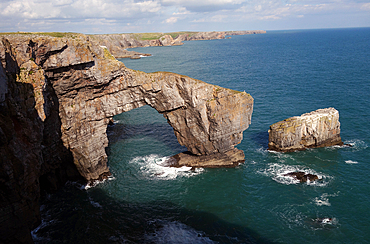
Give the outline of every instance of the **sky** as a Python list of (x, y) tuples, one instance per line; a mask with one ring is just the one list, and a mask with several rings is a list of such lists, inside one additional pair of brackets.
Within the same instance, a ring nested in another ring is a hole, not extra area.
[(161, 32), (190, 31), (262, 30), (312, 29), (329, 28), (370, 27), (370, 0), (328, 0), (324, 1), (314, 0), (0, 0), (0, 32), (15, 32), (19, 31), (34, 32), (74, 32), (90, 34)]

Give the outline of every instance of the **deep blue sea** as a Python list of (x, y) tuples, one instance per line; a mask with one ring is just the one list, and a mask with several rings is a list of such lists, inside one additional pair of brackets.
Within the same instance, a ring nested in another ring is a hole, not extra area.
[[(135, 50), (154, 55), (139, 60), (121, 59), (128, 68), (147, 72), (169, 71), (189, 76), (213, 84), (249, 93), (255, 98), (251, 126), (244, 133), (244, 139), (237, 147), (245, 152), (246, 158), (245, 163), (235, 168), (205, 169), (192, 170), (161, 167), (161, 163), (165, 158), (186, 150), (178, 144), (172, 129), (157, 111), (147, 106), (115, 116), (116, 124), (107, 128), (110, 143), (108, 148), (109, 166), (115, 178), (83, 191), (74, 183), (70, 183), (56, 194), (48, 195), (42, 201), (42, 224), (32, 233), (36, 243), (303, 243), (370, 243), (370, 83), (370, 28), (340, 29), (269, 31), (265, 34), (238, 36), (222, 40), (184, 42), (183, 46), (139, 48)], [(289, 153), (274, 153), (267, 150), (269, 125), (284, 119), (326, 107), (335, 107), (340, 114), (342, 140), (353, 147), (329, 147)], [(288, 172), (297, 170), (319, 175), (322, 181), (307, 183), (297, 183), (282, 175)]]

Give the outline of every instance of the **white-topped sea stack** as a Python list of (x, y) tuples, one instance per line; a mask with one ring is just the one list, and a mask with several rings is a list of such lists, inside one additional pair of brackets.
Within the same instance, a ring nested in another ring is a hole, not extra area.
[(292, 117), (276, 123), (270, 126), (269, 133), (269, 142), (268, 146), (269, 150), (284, 152), (289, 152), (299, 150), (303, 150), (307, 148), (324, 147), (336, 145), (343, 145), (340, 135), (340, 131), (339, 112), (333, 108), (326, 108), (324, 109), (319, 109), (315, 111), (298, 116)]

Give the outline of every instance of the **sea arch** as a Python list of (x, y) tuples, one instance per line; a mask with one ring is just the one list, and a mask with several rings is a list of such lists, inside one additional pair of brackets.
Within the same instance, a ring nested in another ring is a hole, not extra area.
[(61, 121), (61, 138), (65, 147), (72, 152), (75, 164), (80, 174), (87, 180), (94, 180), (103, 178), (110, 174), (105, 149), (108, 145), (106, 130), (110, 120), (116, 115), (146, 105), (151, 106), (164, 116), (173, 129), (179, 143), (187, 148), (191, 155), (213, 155), (233, 150), (235, 145), (241, 142), (243, 136), (242, 132), (249, 127), (253, 108), (253, 98), (247, 93), (232, 90), (213, 85), (182, 75), (166, 72), (146, 73), (129, 69), (121, 62), (112, 57), (107, 50), (88, 41), (86, 45), (79, 45), (75, 43), (60, 45), (60, 50), (55, 50), (49, 55), (43, 55), (44, 59), (40, 63), (45, 71), (45, 77), (54, 90), (59, 102), (59, 114)]

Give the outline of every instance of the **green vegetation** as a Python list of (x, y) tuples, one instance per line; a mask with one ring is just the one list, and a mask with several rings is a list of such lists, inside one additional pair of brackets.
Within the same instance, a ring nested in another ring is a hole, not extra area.
[(104, 48), (104, 58), (108, 59), (115, 60), (114, 56), (109, 52), (107, 48)]
[[(192, 36), (198, 33), (198, 32), (183, 31), (181, 32), (177, 32), (163, 33), (157, 32), (159, 33), (131, 33), (131, 35), (134, 39), (139, 40), (155, 40), (159, 39), (165, 35), (169, 35), (174, 39), (175, 39), (180, 35), (187, 35)], [(3, 35), (33, 35), (48, 36), (60, 38), (65, 37), (70, 37), (74, 38), (81, 34), (77, 33), (69, 32), (23, 32), (20, 31), (16, 32), (0, 32), (0, 36)], [(89, 35), (93, 37), (95, 35)]]
[(168, 35), (172, 36), (173, 39), (175, 39), (180, 35), (187, 35), (192, 36), (198, 33), (199, 32), (174, 32), (172, 33), (165, 33)]
[(61, 38), (64, 37), (75, 37), (79, 34), (78, 33), (66, 32), (2, 32), (0, 35), (18, 35), (16, 34), (25, 35), (35, 35), (48, 36)]
[(139, 40), (154, 40), (159, 39), (162, 35), (163, 37), (164, 33), (132, 33), (134, 34), (130, 34), (132, 35), (134, 39)]

